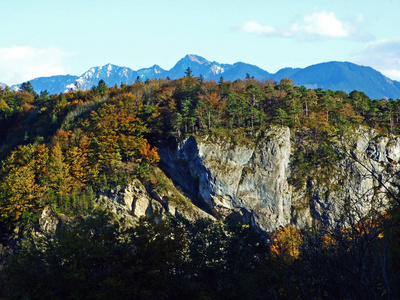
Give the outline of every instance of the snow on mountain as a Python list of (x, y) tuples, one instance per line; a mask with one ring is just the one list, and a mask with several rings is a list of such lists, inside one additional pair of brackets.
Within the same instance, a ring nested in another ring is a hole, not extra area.
[(164, 77), (163, 75), (166, 71), (156, 64), (149, 68), (147, 68), (139, 69), (137, 72), (142, 80), (151, 79), (155, 78), (156, 79), (162, 78)]
[[(170, 70), (165, 70), (157, 65), (135, 71), (129, 68), (108, 64), (104, 66), (93, 67), (80, 76), (65, 75), (37, 78), (30, 81), (36, 92), (47, 90), (50, 94), (59, 93), (78, 88), (84, 90), (97, 86), (101, 78), (109, 86), (134, 83), (139, 75), (140, 80), (166, 78), (176, 79), (183, 77), (189, 66), (194, 77), (202, 75), (204, 79), (217, 81), (222, 77), (226, 80), (244, 79), (249, 76), (259, 80), (273, 79), (279, 82), (283, 78), (291, 78), (296, 85), (303, 85), (309, 88), (319, 88), (337, 90), (342, 90), (349, 93), (353, 90), (364, 91), (370, 98), (387, 98), (400, 99), (400, 82), (391, 80), (372, 68), (345, 62), (332, 62), (317, 64), (303, 69), (299, 68), (283, 68), (276, 73), (272, 74), (254, 65), (241, 62), (230, 64), (222, 64), (214, 61), (212, 62), (198, 55), (188, 54), (177, 62)], [(20, 85), (13, 85), (11, 89), (17, 90)]]
[(118, 85), (122, 83), (133, 84), (138, 74), (137, 72), (129, 68), (116, 66), (111, 64), (106, 64), (108, 65), (102, 66), (94, 67), (90, 69), (81, 76), (76, 80), (79, 89), (86, 90), (96, 86), (101, 79), (105, 81), (108, 86)]
[(224, 72), (224, 68), (219, 65), (218, 65), (214, 63), (210, 69), (213, 74), (216, 75), (220, 74)]
[(188, 54), (187, 57), (190, 60), (197, 63), (202, 64), (209, 64), (209, 61), (200, 56), (192, 54)]
[(200, 56), (192, 54), (189, 54), (177, 62), (173, 68), (167, 72), (168, 76), (172, 79), (179, 78), (185, 76), (186, 69), (187, 70), (189, 66), (192, 72), (192, 76), (198, 76), (202, 75), (206, 79), (212, 79), (214, 80), (220, 77), (222, 73), (223, 73), (228, 69), (232, 67), (232, 65), (225, 64), (221, 64), (217, 62), (211, 62)]
[[(74, 86), (75, 82), (78, 78), (78, 76), (68, 75), (56, 75), (58, 76), (43, 77), (37, 78), (30, 80), (30, 82), (37, 93), (47, 90), (48, 94), (56, 94), (70, 90), (73, 87), (67, 88), (67, 86)], [(21, 84), (11, 86), (11, 89), (18, 91)]]
[(2, 89), (4, 89), (8, 86), (5, 84), (0, 82), (0, 88)]

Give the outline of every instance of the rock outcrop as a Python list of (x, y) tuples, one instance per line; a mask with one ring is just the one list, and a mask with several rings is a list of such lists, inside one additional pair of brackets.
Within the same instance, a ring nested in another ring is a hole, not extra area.
[(194, 205), (174, 188), (172, 184), (170, 184), (170, 188), (166, 195), (155, 189), (149, 192), (139, 180), (133, 180), (132, 182), (124, 186), (111, 190), (101, 192), (96, 199), (97, 204), (121, 218), (133, 222), (141, 217), (148, 216), (156, 214), (160, 217), (170, 214), (174, 216), (183, 216), (188, 219), (194, 219), (202, 217), (212, 217)]
[(159, 149), (163, 169), (188, 195), (197, 204), (216, 216), (228, 217), (232, 215), (240, 214), (244, 222), (249, 223), (265, 231), (270, 231), (280, 225), (285, 225), (290, 222), (292, 195), (292, 188), (287, 181), (291, 171), (289, 167), (291, 151), (290, 132), (288, 128), (274, 127), (258, 145), (235, 145), (222, 139), (210, 141), (206, 138), (202, 140), (191, 137), (181, 144), (175, 152), (164, 149)]
[(381, 212), (388, 208), (396, 197), (398, 200), (400, 181), (400, 139), (392, 135), (383, 136), (371, 129), (360, 127), (356, 132), (342, 137), (334, 142), (333, 146), (342, 159), (335, 162), (336, 170), (331, 177), (330, 184), (316, 186), (312, 181), (309, 186), (311, 200), (310, 205), (313, 217), (322, 220), (331, 227), (337, 225), (345, 225), (356, 222), (362, 217), (374, 212)]
[(161, 166), (165, 172), (197, 206), (217, 217), (229, 218), (235, 217), (263, 231), (269, 231), (292, 223), (304, 228), (316, 221), (331, 227), (353, 221), (373, 210), (383, 210), (388, 204), (388, 190), (396, 194), (399, 181), (396, 176), (399, 170), (400, 150), (400, 139), (394, 136), (384, 137), (372, 130), (361, 128), (350, 136), (340, 138), (332, 138), (332, 146), (340, 158), (333, 162), (336, 171), (332, 173), (329, 182), (322, 184), (315, 178), (310, 178), (301, 189), (295, 189), (290, 183), (293, 161), (294, 139), (288, 127), (272, 127), (257, 142), (246, 144), (235, 144), (222, 138), (208, 137), (189, 137), (174, 150), (160, 148)]
[[(345, 136), (331, 137), (330, 146), (337, 155), (327, 181), (321, 181), (317, 172), (308, 175), (302, 185), (292, 185), (291, 177), (296, 173), (294, 154), (298, 149), (299, 137), (285, 127), (274, 126), (260, 135), (241, 143), (216, 135), (189, 137), (175, 149), (165, 148), (159, 150), (162, 171), (157, 169), (165, 185), (163, 192), (151, 186), (144, 186), (138, 179), (125, 186), (99, 193), (95, 202), (118, 216), (133, 222), (143, 216), (149, 216), (156, 212), (162, 217), (168, 214), (193, 219), (204, 217), (211, 217), (238, 220), (262, 231), (269, 232), (281, 226), (292, 224), (304, 228), (317, 222), (327, 227), (344, 226), (356, 222), (362, 217), (372, 213), (384, 211), (400, 193), (400, 138), (393, 136), (383, 136), (371, 129), (361, 127)], [(40, 223), (44, 231), (54, 231), (57, 226), (56, 219), (49, 210), (44, 210)]]

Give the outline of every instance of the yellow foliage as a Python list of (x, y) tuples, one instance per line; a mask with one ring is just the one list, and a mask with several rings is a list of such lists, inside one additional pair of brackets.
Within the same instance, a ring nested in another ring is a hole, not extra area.
[(299, 249), (303, 242), (303, 238), (301, 233), (299, 229), (292, 225), (287, 226), (289, 227), (281, 227), (275, 231), (271, 235), (271, 244), (270, 248), (272, 255), (276, 257), (276, 258), (280, 258), (286, 261), (286, 262), (290, 262), (299, 257), (300, 251)]
[(151, 148), (150, 144), (149, 144), (146, 142), (144, 142), (139, 148), (139, 150), (142, 155), (150, 164), (153, 163), (157, 162), (161, 159), (160, 158), (158, 154), (157, 149), (156, 147)]
[(2, 111), (6, 111), (10, 109), (8, 105), (5, 101), (6, 100), (0, 99), (0, 112)]

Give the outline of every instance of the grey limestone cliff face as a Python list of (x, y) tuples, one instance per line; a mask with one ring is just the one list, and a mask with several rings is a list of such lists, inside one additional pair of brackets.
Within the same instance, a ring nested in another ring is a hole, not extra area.
[(163, 213), (165, 209), (161, 204), (150, 197), (142, 184), (138, 181), (134, 181), (123, 187), (118, 187), (114, 190), (104, 191), (99, 194), (96, 200), (98, 204), (117, 215), (129, 219), (138, 218), (151, 215), (156, 212)]
[[(194, 205), (188, 200), (185, 201), (184, 197), (176, 190), (169, 190), (166, 195), (155, 189), (149, 192), (139, 180), (134, 180), (126, 185), (112, 190), (100, 192), (96, 199), (96, 203), (103, 208), (126, 220), (130, 220), (134, 222), (141, 217), (157, 214), (160, 218), (168, 214), (175, 216), (182, 216), (188, 219), (195, 219), (201, 217), (212, 217)], [(176, 200), (180, 198), (180, 202)]]
[(388, 204), (387, 190), (391, 190), (395, 194), (399, 192), (397, 187), (400, 155), (400, 140), (395, 136), (384, 137), (371, 130), (361, 128), (349, 136), (338, 138), (331, 143), (340, 158), (333, 162), (335, 169), (328, 183), (318, 184), (316, 178), (309, 178), (302, 188), (296, 189), (289, 183), (292, 170), (294, 143), (289, 127), (271, 127), (256, 144), (238, 145), (223, 139), (190, 137), (173, 150), (169, 149), (159, 149), (162, 168), (195, 204), (214, 216), (226, 218), (234, 217), (263, 231), (270, 231), (289, 224), (295, 224), (301, 227), (306, 227), (317, 221), (329, 226), (344, 225), (374, 210), (383, 210)]
[[(188, 199), (183, 196), (173, 185), (170, 179), (166, 178), (160, 169), (156, 169), (155, 172), (162, 176), (165, 183), (168, 187), (167, 191), (162, 192), (153, 186), (145, 187), (137, 178), (123, 186), (118, 186), (113, 189), (98, 192), (95, 202), (95, 206), (102, 208), (109, 212), (113, 213), (117, 220), (123, 220), (125, 225), (135, 224), (141, 217), (154, 216), (159, 220), (169, 215), (183, 217), (189, 220), (194, 220), (200, 218), (214, 218), (196, 206)], [(55, 233), (59, 227), (70, 222), (73, 219), (65, 215), (58, 215), (52, 210), (50, 206), (44, 208), (39, 219), (39, 226), (34, 234), (41, 235), (44, 233)]]
[(188, 195), (198, 205), (214, 215), (224, 217), (239, 215), (243, 221), (259, 228), (264, 231), (270, 231), (280, 225), (287, 225), (290, 221), (291, 215), (292, 188), (287, 181), (290, 174), (289, 166), (291, 151), (290, 132), (288, 128), (276, 127), (267, 134), (258, 145), (243, 145), (239, 146), (223, 140), (215, 141), (201, 140), (190, 137), (174, 151), (160, 148), (161, 164), (164, 170)]
[(347, 225), (359, 221), (362, 217), (372, 213), (385, 211), (399, 197), (400, 175), (400, 139), (394, 135), (383, 136), (371, 129), (360, 127), (357, 131), (337, 139), (333, 146), (342, 159), (335, 162), (336, 171), (332, 173), (329, 184), (321, 185), (316, 185), (314, 180), (309, 183), (310, 199), (310, 207), (313, 217), (322, 221), (332, 227), (336, 225)]

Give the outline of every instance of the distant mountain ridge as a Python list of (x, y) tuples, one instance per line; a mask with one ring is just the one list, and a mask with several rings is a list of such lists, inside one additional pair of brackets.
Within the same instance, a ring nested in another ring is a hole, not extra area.
[[(217, 81), (222, 77), (226, 80), (246, 79), (247, 74), (259, 80), (265, 80), (272, 79), (279, 82), (282, 78), (291, 78), (296, 85), (303, 85), (308, 88), (314, 89), (318, 88), (336, 90), (342, 90), (348, 93), (354, 90), (362, 91), (373, 99), (391, 98), (400, 100), (400, 82), (392, 80), (370, 67), (361, 66), (353, 63), (332, 61), (313, 65), (305, 68), (284, 68), (273, 74), (253, 65), (241, 62), (230, 64), (222, 64), (215, 61), (210, 61), (198, 55), (188, 54), (177, 62), (170, 70), (165, 70), (157, 65), (147, 68), (135, 70), (110, 64), (103, 66), (93, 67), (80, 76), (64, 75), (37, 78), (30, 80), (36, 92), (46, 90), (51, 94), (65, 92), (69, 90), (78, 88), (84, 90), (90, 89), (103, 79), (109, 86), (134, 83), (139, 76), (140, 80), (166, 78), (175, 79), (183, 77), (188, 67), (192, 69), (192, 75), (196, 77), (202, 75), (204, 79)], [(15, 85), (10, 88), (17, 89), (19, 85)]]

